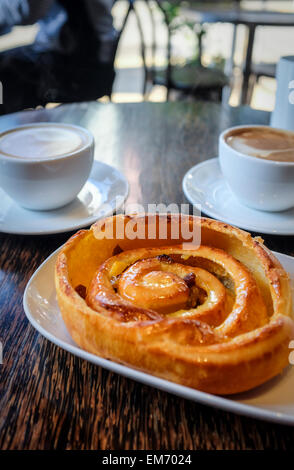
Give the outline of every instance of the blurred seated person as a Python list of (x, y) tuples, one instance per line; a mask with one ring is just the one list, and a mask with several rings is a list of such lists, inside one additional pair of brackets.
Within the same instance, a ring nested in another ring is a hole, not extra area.
[(115, 75), (114, 70), (114, 58), (117, 42), (117, 34), (113, 26), (111, 11), (113, 0), (0, 0), (0, 35), (6, 34), (14, 25), (27, 25), (39, 22), (39, 30), (33, 44), (12, 49), (0, 53), (0, 79), (3, 89), (3, 104), (0, 104), (0, 114), (12, 112), (39, 105), (44, 105), (49, 102), (72, 102), (93, 100), (105, 95), (110, 96)]

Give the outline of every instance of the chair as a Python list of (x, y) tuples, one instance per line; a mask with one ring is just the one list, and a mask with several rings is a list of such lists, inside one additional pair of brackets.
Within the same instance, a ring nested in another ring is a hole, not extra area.
[[(216, 68), (204, 67), (202, 64), (202, 35), (200, 31), (198, 38), (199, 57), (197, 61), (187, 63), (183, 65), (172, 65), (172, 46), (171, 42), (172, 36), (172, 26), (169, 13), (160, 0), (144, 0), (149, 11), (152, 27), (152, 66), (148, 68), (145, 61), (144, 65), (145, 71), (145, 81), (143, 89), (146, 92), (148, 81), (153, 85), (162, 85), (166, 87), (167, 91), (166, 98), (169, 99), (171, 90), (175, 90), (185, 95), (190, 95), (202, 99), (220, 101), (222, 97), (222, 91), (224, 87), (229, 84), (229, 79), (222, 71)], [(167, 66), (159, 70), (154, 64), (154, 59), (156, 52), (156, 36), (154, 16), (152, 4), (155, 4), (162, 14), (167, 31), (167, 41), (166, 56)]]

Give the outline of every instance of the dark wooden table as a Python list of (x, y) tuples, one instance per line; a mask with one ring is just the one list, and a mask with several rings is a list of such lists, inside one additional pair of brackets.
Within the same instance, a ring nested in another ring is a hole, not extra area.
[[(14, 236), (1, 233), (0, 277), (0, 338), (3, 343), (3, 363), (0, 367), (0, 449), (137, 449), (293, 449), (294, 428), (259, 421), (193, 403), (116, 375), (69, 354), (42, 337), (27, 321), (22, 306), (22, 298), (25, 286), (34, 271), (46, 257), (69, 237), (69, 233), (50, 236)], [(268, 114), (244, 108), (232, 108), (206, 103), (193, 104), (181, 103), (103, 104), (91, 103), (62, 106), (50, 111), (43, 110), (0, 117), (0, 130), (19, 124), (35, 121), (60, 121), (80, 124), (89, 128), (96, 137), (96, 157), (121, 169), (128, 178), (131, 188), (129, 201), (141, 203), (186, 203), (181, 187), (182, 177), (192, 165), (216, 155), (218, 134), (226, 127), (237, 124), (268, 122)], [(270, 248), (294, 255), (293, 237), (267, 237), (266, 241)]]

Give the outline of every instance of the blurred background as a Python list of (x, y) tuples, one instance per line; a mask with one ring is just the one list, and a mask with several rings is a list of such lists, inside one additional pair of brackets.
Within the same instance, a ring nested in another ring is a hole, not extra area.
[[(247, 104), (254, 108), (271, 111), (274, 107), (275, 87), (275, 66), (280, 57), (284, 55), (294, 55), (294, 0), (197, 1), (193, 2), (138, 0), (117, 0), (112, 7), (113, 22), (117, 33), (117, 42), (114, 53), (115, 78), (111, 92), (96, 98), (102, 101), (125, 102), (179, 100), (187, 100), (204, 99), (227, 102), (231, 105)], [(8, 32), (0, 36), (0, 53), (22, 46), (33, 44), (41, 25), (37, 22), (33, 24), (13, 26)], [(45, 106), (55, 106), (59, 101), (49, 99)]]

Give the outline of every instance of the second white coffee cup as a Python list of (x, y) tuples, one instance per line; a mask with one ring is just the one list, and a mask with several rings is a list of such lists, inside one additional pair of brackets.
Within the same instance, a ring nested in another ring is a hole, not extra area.
[(282, 211), (294, 207), (294, 162), (282, 162), (257, 158), (243, 154), (233, 148), (226, 142), (226, 138), (236, 129), (261, 128), (269, 128), (267, 126), (252, 125), (248, 126), (237, 126), (226, 130), (219, 136), (219, 157), (221, 169), (225, 179), (230, 189), (241, 203), (252, 208), (264, 211)]

